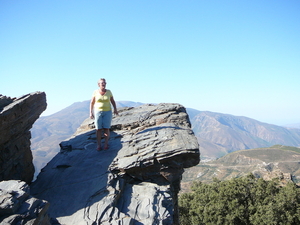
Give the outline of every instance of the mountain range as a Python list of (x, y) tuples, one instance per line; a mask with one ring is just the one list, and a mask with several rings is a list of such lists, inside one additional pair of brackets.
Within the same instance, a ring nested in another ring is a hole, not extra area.
[(294, 128), (288, 128), (284, 127), (261, 122), (244, 116), (233, 116), (233, 115), (204, 111), (199, 111), (197, 115), (194, 111), (194, 116), (190, 116), (193, 130), (199, 142), (203, 158), (208, 157), (213, 158), (220, 157), (237, 150), (258, 148), (265, 147), (269, 147), (276, 144), (299, 147), (300, 145), (300, 129)]
[[(288, 128), (261, 122), (250, 118), (245, 117), (206, 111), (201, 111), (194, 109), (186, 108), (189, 115), (193, 130), (200, 146), (201, 158), (202, 161), (214, 159), (221, 157), (231, 152), (243, 149), (248, 149), (268, 147), (275, 145), (284, 145), (298, 147), (300, 146), (300, 129), (294, 128)], [(72, 135), (81, 124), (89, 115), (89, 101), (77, 102), (62, 110), (49, 116), (40, 117), (34, 124), (31, 130), (32, 136), (31, 140), (32, 144), (33, 161), (36, 168), (36, 175), (60, 150), (59, 143)], [(117, 102), (117, 107), (136, 107), (144, 103), (126, 101)]]

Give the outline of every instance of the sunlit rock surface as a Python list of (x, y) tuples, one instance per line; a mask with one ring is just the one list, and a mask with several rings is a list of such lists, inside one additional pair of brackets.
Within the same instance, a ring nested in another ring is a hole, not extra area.
[(71, 138), (61, 143), (61, 151), (42, 170), (37, 179), (31, 186), (31, 194), (37, 198), (46, 200), (50, 203), (49, 212), (50, 217), (58, 224), (158, 224), (178, 224), (178, 218), (177, 195), (180, 189), (180, 181), (184, 169), (198, 164), (200, 158), (198, 142), (191, 129), (189, 119), (184, 107), (178, 104), (161, 104), (157, 105), (144, 105), (134, 108), (125, 108), (119, 111), (119, 116), (113, 118), (109, 150), (96, 151), (96, 136), (92, 121), (88, 118)]

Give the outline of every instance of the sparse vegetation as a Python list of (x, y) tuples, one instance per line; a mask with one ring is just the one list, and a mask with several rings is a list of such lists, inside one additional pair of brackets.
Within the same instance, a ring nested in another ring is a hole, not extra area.
[(278, 180), (267, 181), (250, 174), (244, 177), (235, 178), (225, 181), (214, 179), (213, 183), (207, 184), (200, 182), (194, 182), (192, 188), (192, 192), (182, 194), (179, 198), (180, 220), (180, 224), (204, 225), (230, 224), (235, 225), (290, 224), (300, 224), (300, 191), (293, 182), (289, 182), (284, 186), (280, 186)]
[(201, 181), (204, 183), (208, 183), (212, 182), (213, 176), (221, 180), (227, 180), (236, 177), (241, 177), (251, 173), (255, 174), (256, 177), (261, 177), (265, 179), (268, 177), (280, 176), (280, 174), (290, 174), (294, 182), (300, 185), (300, 148), (281, 145), (275, 145), (270, 147), (235, 151), (224, 156), (216, 160), (205, 162), (200, 162), (197, 166), (184, 170), (186, 171), (183, 176), (183, 183), (186, 183), (186, 186), (192, 186), (187, 184), (196, 180)]

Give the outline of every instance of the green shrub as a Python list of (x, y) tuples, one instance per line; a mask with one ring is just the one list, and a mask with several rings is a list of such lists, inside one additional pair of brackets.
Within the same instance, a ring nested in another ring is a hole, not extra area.
[(193, 183), (192, 192), (182, 194), (179, 198), (180, 224), (185, 225), (189, 224), (194, 225), (215, 225), (220, 224), (224, 225), (228, 224), (237, 225), (249, 224), (258, 225), (269, 224), (267, 225), (292, 224), (300, 224), (300, 194), (299, 190), (293, 182), (289, 182), (285, 187), (280, 187), (277, 180), (266, 181), (261, 178), (257, 179), (251, 173), (248, 176), (224, 181), (215, 180), (209, 184), (198, 182)]

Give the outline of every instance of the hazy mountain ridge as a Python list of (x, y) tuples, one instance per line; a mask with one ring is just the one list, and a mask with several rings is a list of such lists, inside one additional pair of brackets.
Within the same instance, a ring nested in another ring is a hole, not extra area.
[(220, 157), (230, 152), (242, 149), (248, 149), (271, 146), (277, 144), (292, 146), (300, 146), (300, 130), (298, 129), (286, 128), (279, 126), (261, 122), (253, 119), (241, 116), (235, 116), (231, 115), (205, 111), (200, 111), (196, 116), (192, 117), (191, 122), (195, 133), (200, 145), (202, 156), (213, 157)]

